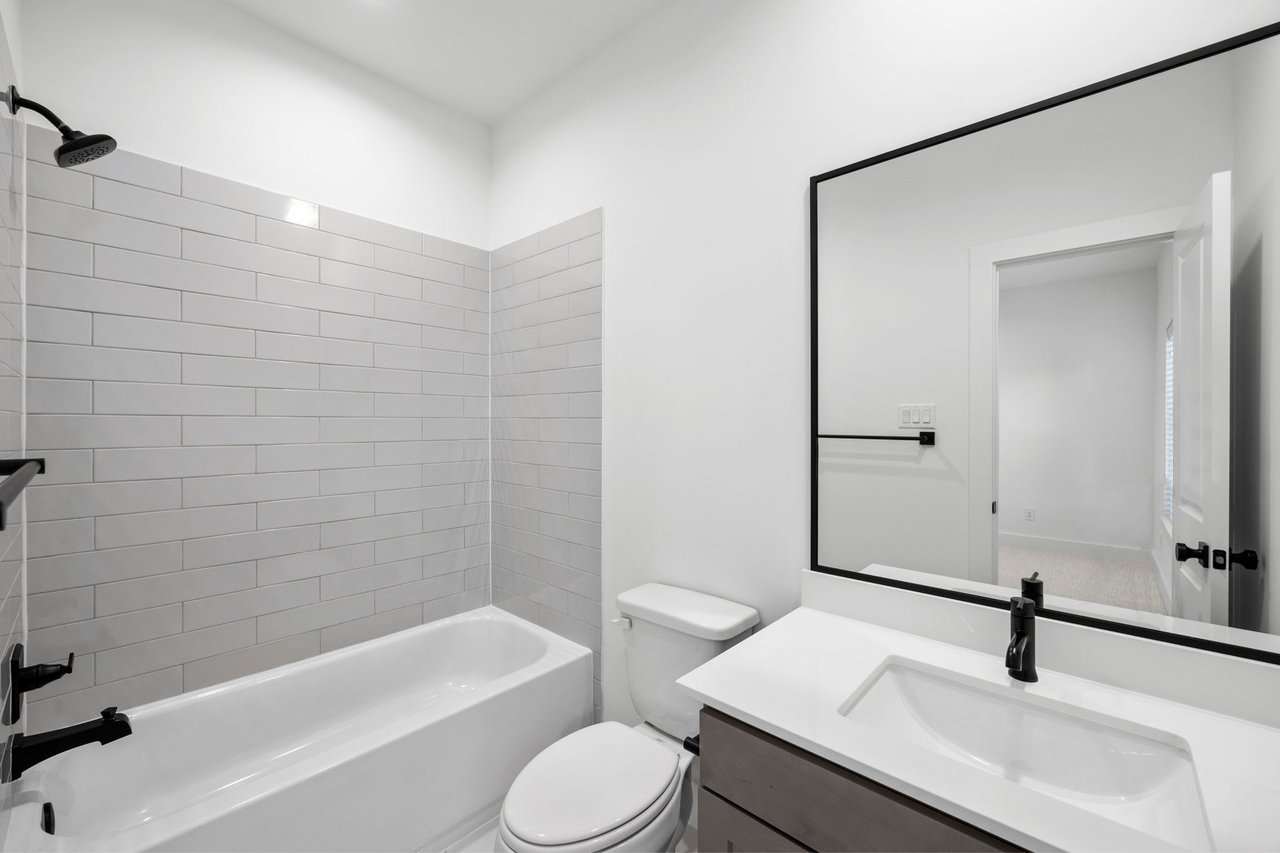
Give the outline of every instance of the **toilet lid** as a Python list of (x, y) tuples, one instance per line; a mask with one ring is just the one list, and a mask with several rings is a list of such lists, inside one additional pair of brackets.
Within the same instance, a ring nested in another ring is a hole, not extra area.
[(509, 830), (520, 838), (538, 845), (570, 844), (604, 834), (634, 819), (668, 791), (680, 764), (675, 753), (634, 730), (616, 722), (605, 722), (576, 731), (543, 750), (519, 773), (504, 801), (502, 815)]

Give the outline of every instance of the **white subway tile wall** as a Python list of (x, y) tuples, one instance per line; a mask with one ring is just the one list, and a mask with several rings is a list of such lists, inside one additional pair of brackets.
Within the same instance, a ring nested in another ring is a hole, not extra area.
[[(49, 662), (76, 651), (76, 673), (31, 697), (27, 713), (33, 731), (86, 719), (108, 704), (135, 705), (212, 684), (473, 608), (490, 601), (489, 253), (125, 152), (117, 152), (81, 172), (51, 166), (56, 135), (30, 129), (28, 447), (49, 459), (49, 474), (30, 490), (29, 658)], [(21, 325), (18, 283), (20, 168), (8, 122), (3, 125), (4, 276), (0, 278), (0, 454), (19, 454)], [(564, 518), (546, 521), (545, 537), (596, 556), (565, 552), (558, 565), (596, 580), (573, 588), (583, 602), (558, 602), (567, 627), (534, 613), (536, 619), (578, 639), (595, 627), (582, 610), (598, 599), (598, 528), (590, 521), (592, 503), (571, 505), (566, 491)], [(16, 526), (0, 535), (1, 623), (10, 636), (22, 631)], [(545, 426), (550, 447), (599, 442), (599, 427), (572, 420), (567, 412)], [(565, 296), (561, 333), (566, 355), (582, 333), (565, 324), (575, 290)]]
[[(23, 342), (21, 270), (23, 226), (23, 125), (5, 116), (0, 119), (0, 458), (19, 458), (23, 456), (22, 415), (23, 391)], [(5, 652), (16, 642), (21, 642), (25, 631), (22, 580), (26, 496), (7, 514), (6, 529), (0, 532), (0, 632)], [(0, 724), (0, 766), (9, 763), (8, 735), (24, 730), (25, 718), (12, 726), (6, 717)], [(11, 785), (0, 786), (0, 838), (4, 838), (10, 809)], [(75, 612), (82, 603), (63, 598), (34, 611), (38, 616), (43, 612)], [(7, 708), (9, 683), (6, 671), (0, 702)]]
[(601, 715), (599, 660), (601, 641), (601, 375), (602, 211), (598, 209), (492, 252), (493, 603), (592, 649), (595, 661), (596, 717)]

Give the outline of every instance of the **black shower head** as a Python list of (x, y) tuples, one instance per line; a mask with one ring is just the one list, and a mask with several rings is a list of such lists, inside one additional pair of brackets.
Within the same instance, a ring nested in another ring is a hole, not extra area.
[(55, 151), (56, 162), (61, 168), (83, 165), (106, 155), (115, 150), (117, 143), (112, 137), (102, 134), (87, 135), (71, 128), (63, 122), (49, 109), (38, 103), (21, 97), (15, 87), (11, 85), (0, 98), (7, 103), (11, 114), (16, 114), (20, 108), (32, 109), (54, 125), (62, 135), (63, 143)]
[(82, 165), (102, 157), (114, 151), (117, 145), (116, 141), (110, 136), (103, 134), (87, 135), (76, 131), (63, 135), (64, 142), (55, 151), (56, 163), (63, 168)]

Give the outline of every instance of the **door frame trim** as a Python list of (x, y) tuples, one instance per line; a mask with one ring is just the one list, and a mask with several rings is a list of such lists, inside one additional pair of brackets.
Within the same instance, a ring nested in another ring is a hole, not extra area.
[(968, 575), (971, 580), (995, 584), (991, 571), (993, 550), (998, 537), (995, 525), (996, 514), (984, 511), (997, 500), (999, 454), (997, 418), (998, 386), (998, 318), (999, 296), (998, 268), (1001, 264), (1165, 238), (1172, 239), (1188, 208), (1176, 207), (1111, 219), (974, 246), (970, 249), (969, 284), (969, 512)]

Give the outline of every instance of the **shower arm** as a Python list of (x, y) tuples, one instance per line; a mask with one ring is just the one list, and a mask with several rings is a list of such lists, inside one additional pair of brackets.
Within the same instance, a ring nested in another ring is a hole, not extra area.
[(7, 104), (11, 114), (16, 115), (20, 109), (26, 108), (38, 113), (59, 131), (63, 141), (53, 152), (55, 164), (62, 168), (81, 166), (107, 155), (117, 148), (117, 141), (105, 133), (87, 135), (73, 129), (64, 122), (51, 110), (37, 102), (21, 97), (13, 84), (0, 92), (0, 100)]
[(69, 136), (76, 132), (63, 122), (59, 117), (46, 107), (39, 103), (20, 96), (15, 86), (11, 85), (3, 96), (8, 105), (10, 113), (15, 116), (21, 108), (30, 109), (38, 113), (48, 121), (65, 137)]

